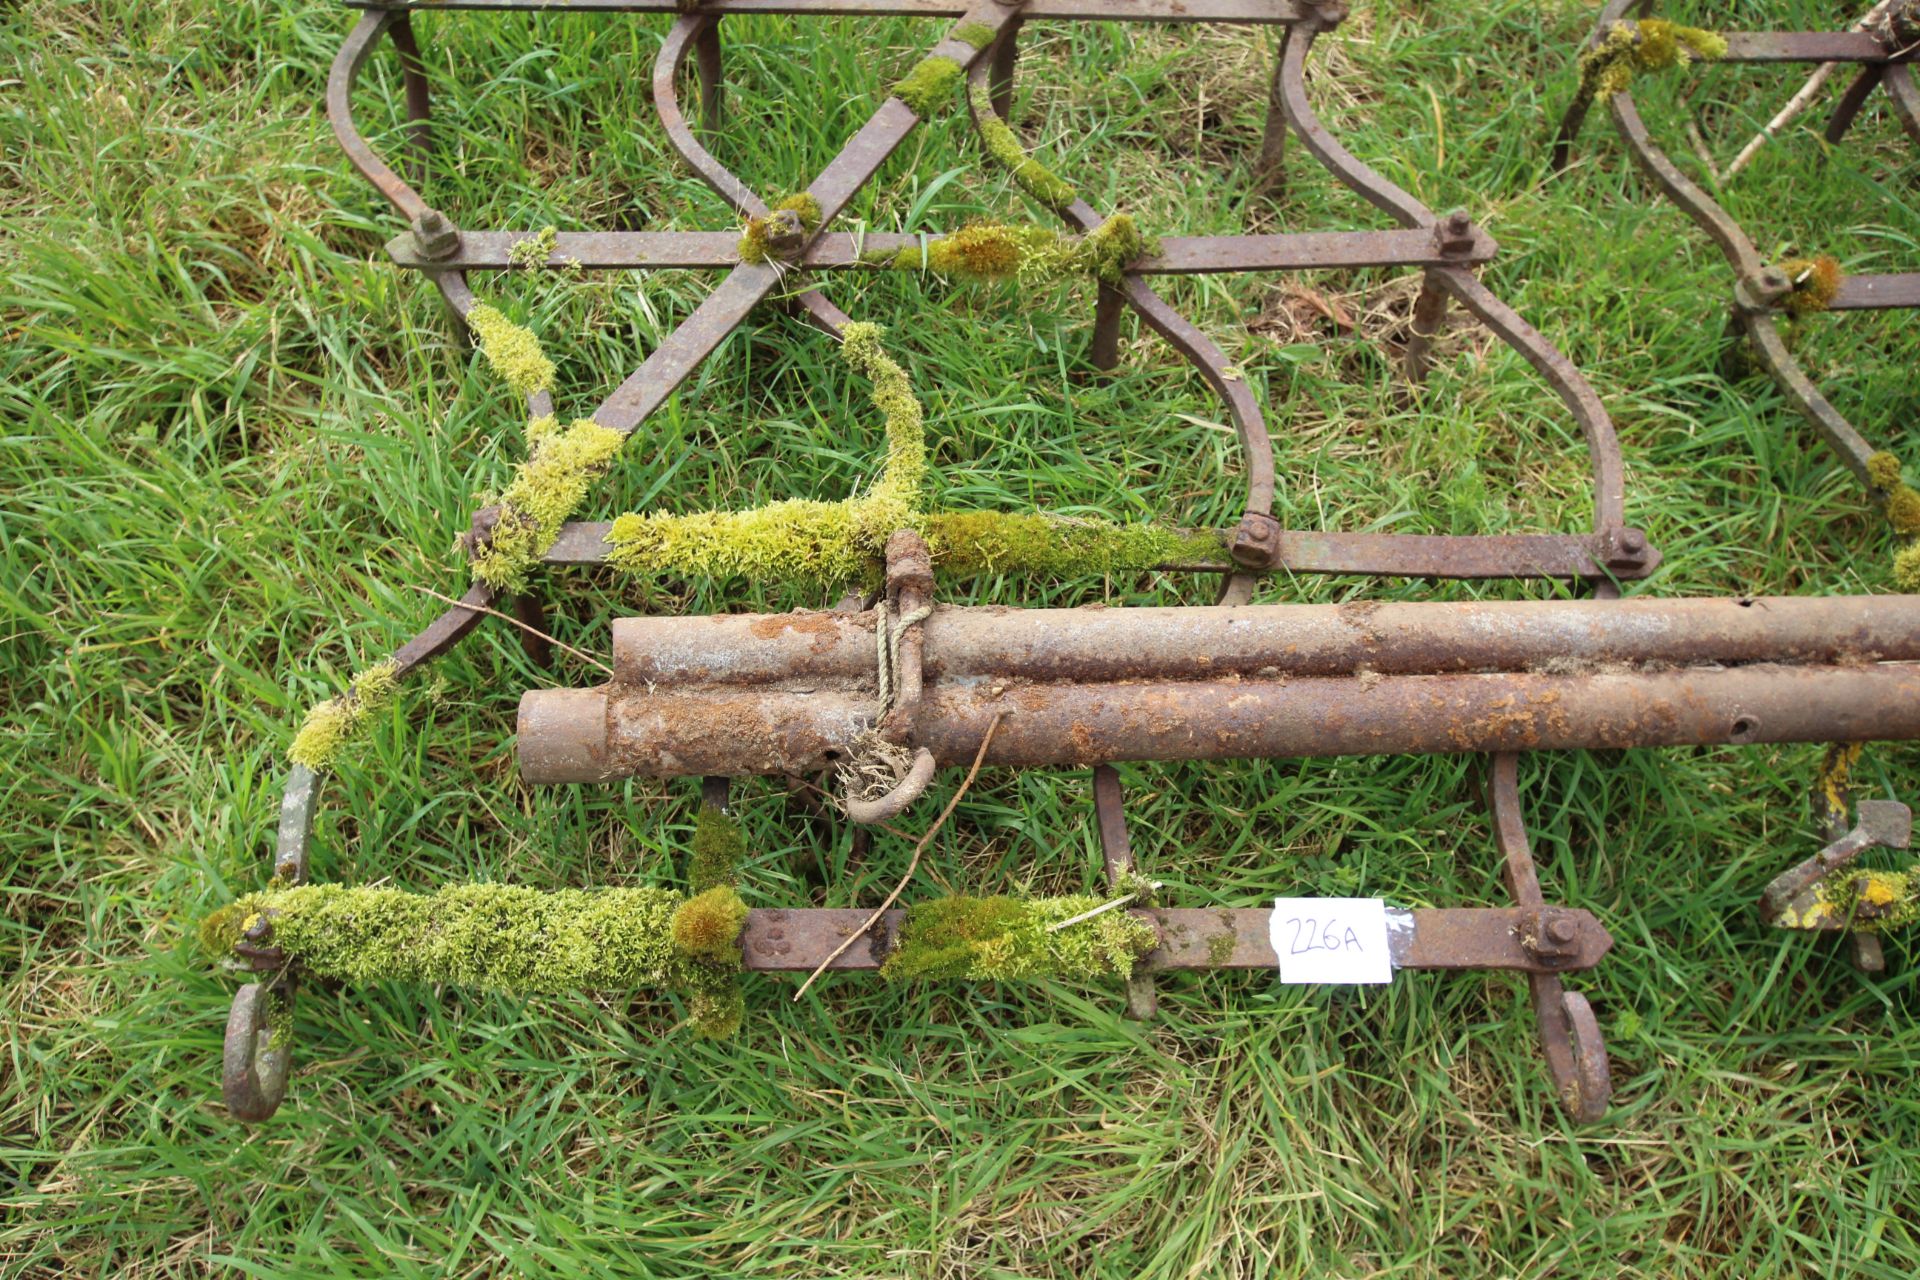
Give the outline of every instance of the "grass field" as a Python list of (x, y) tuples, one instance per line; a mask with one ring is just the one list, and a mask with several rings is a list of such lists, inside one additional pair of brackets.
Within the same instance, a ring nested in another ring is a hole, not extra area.
[[(464, 582), (448, 543), (517, 459), (520, 412), (460, 339), (428, 287), (385, 261), (397, 220), (336, 152), (319, 105), (326, 65), (352, 18), (336, 5), (285, 0), (20, 0), (0, 11), (0, 886), (0, 1273), (9, 1276), (1913, 1276), (1920, 1247), (1920, 947), (1892, 938), (1884, 976), (1864, 978), (1829, 941), (1770, 932), (1751, 907), (1766, 879), (1816, 846), (1804, 799), (1818, 747), (1549, 755), (1520, 771), (1548, 895), (1598, 912), (1619, 945), (1582, 988), (1610, 1035), (1617, 1102), (1605, 1125), (1574, 1128), (1553, 1103), (1518, 979), (1406, 974), (1388, 989), (1281, 988), (1263, 974), (1165, 980), (1158, 1023), (1125, 1022), (1116, 991), (1049, 986), (902, 989), (842, 977), (791, 1003), (791, 981), (755, 980), (738, 1042), (697, 1043), (667, 999), (515, 999), (394, 987), (301, 994), (290, 1101), (257, 1131), (226, 1118), (216, 1076), (230, 984), (192, 946), (196, 920), (264, 880), (286, 741), (303, 708), (410, 633)], [(1728, 386), (1713, 371), (1730, 278), (1716, 250), (1643, 181), (1597, 117), (1570, 176), (1548, 180), (1544, 139), (1592, 11), (1582, 2), (1372, 0), (1316, 56), (1315, 100), (1352, 150), (1435, 207), (1466, 206), (1504, 245), (1486, 278), (1593, 378), (1626, 444), (1629, 514), (1667, 554), (1647, 595), (1887, 591), (1891, 539), (1856, 487), (1762, 378)], [(1449, 334), (1429, 392), (1403, 405), (1389, 374), (1412, 294), (1390, 275), (1190, 279), (1167, 290), (1244, 368), (1268, 411), (1290, 525), (1462, 533), (1582, 527), (1590, 509), (1578, 432), (1522, 361), (1470, 327)], [(1222, 410), (1187, 366), (1132, 324), (1120, 377), (1089, 376), (1085, 287), (1030, 295), (838, 276), (827, 292), (853, 315), (886, 324), (928, 407), (941, 494), (949, 504), (1231, 524), (1238, 461)], [(527, 790), (512, 764), (513, 708), (529, 684), (596, 680), (583, 663), (542, 674), (501, 629), (469, 642), (385, 716), (327, 789), (316, 875), (360, 883), (676, 884), (697, 787)], [(670, 154), (645, 93), (665, 17), (423, 17), (440, 126), (427, 196), (468, 226), (724, 229), (728, 213)], [(1484, 905), (1503, 898), (1470, 758), (1127, 767), (1135, 847), (1177, 904), (1251, 905), (1277, 894), (1364, 893), (1405, 905)], [(1281, 204), (1248, 195), (1271, 41), (1259, 32), (1030, 25), (1018, 120), (1092, 200), (1166, 232), (1387, 225), (1300, 154)], [(771, 310), (731, 338), (632, 444), (590, 514), (847, 495), (874, 471), (879, 424), (827, 341)], [(939, 29), (924, 21), (729, 19), (730, 126), (717, 154), (765, 194), (803, 186)], [(1920, 266), (1920, 159), (1876, 106), (1823, 164), (1815, 111), (1727, 193), (1765, 252), (1832, 251), (1854, 272)], [(1085, 776), (987, 771), (962, 804), (913, 892), (1091, 889), (1098, 863)], [(484, 282), (483, 294), (535, 325), (560, 363), (562, 413), (584, 413), (699, 301), (711, 278), (666, 273)], [(853, 864), (845, 832), (813, 832), (771, 785), (739, 786), (754, 903), (871, 903), (904, 869), (904, 841)], [(944, 228), (976, 214), (1035, 217), (953, 118), (921, 128), (847, 213), (878, 230)], [(1806, 363), (1874, 440), (1920, 463), (1912, 316), (1859, 314), (1800, 327)], [(820, 604), (780, 584), (653, 584), (566, 572), (561, 638), (602, 652), (613, 615)], [(1705, 69), (1646, 82), (1645, 113), (1681, 158), (1684, 89), (1725, 159), (1793, 91), (1801, 72)], [(1201, 602), (1204, 586), (1153, 579), (973, 585), (981, 602)], [(1714, 26), (1833, 27), (1859, 2), (1776, 0), (1684, 9)], [(1462, 598), (1524, 589), (1275, 579), (1261, 600)], [(398, 76), (381, 56), (358, 105), (378, 143), (398, 151)], [(1920, 750), (1870, 749), (1865, 788), (1914, 801)]]

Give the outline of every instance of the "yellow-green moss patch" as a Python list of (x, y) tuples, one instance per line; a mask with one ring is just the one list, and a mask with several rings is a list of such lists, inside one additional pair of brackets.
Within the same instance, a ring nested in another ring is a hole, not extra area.
[(1644, 19), (1637, 22), (1617, 21), (1601, 40), (1579, 55), (1580, 84), (1577, 93), (1581, 100), (1588, 101), (1598, 94), (1611, 94), (1625, 91), (1639, 71), (1658, 71), (1699, 61), (1714, 61), (1726, 55), (1726, 39), (1713, 31), (1681, 25), (1663, 19)]
[(689, 865), (689, 881), (693, 892), (699, 894), (716, 887), (735, 885), (738, 881), (739, 865), (745, 854), (745, 843), (738, 823), (717, 806), (703, 803), (696, 818)]
[(483, 354), (491, 368), (518, 394), (524, 397), (551, 389), (555, 369), (551, 361), (544, 355), (538, 339), (531, 330), (507, 320), (503, 314), (489, 304), (481, 303), (472, 307), (466, 315), (466, 321), (478, 340)]
[(988, 283), (1013, 280), (1032, 285), (1075, 275), (1091, 275), (1109, 282), (1118, 282), (1127, 263), (1158, 252), (1155, 241), (1139, 232), (1129, 214), (1116, 214), (1085, 237), (1068, 237), (1050, 229), (1029, 225), (1011, 225), (989, 221), (972, 223), (951, 234), (906, 247), (877, 260), (899, 270), (927, 270), (969, 283)]
[(509, 246), (507, 256), (511, 263), (525, 267), (545, 265), (557, 247), (557, 227), (547, 224), (534, 233), (517, 239)]
[(683, 900), (676, 892), (652, 888), (548, 891), (498, 884), (451, 884), (431, 894), (325, 883), (253, 894), (214, 914), (200, 931), (223, 959), (244, 923), (262, 915), (271, 924), (271, 945), (300, 960), (310, 973), (347, 982), (401, 981), (533, 993), (673, 986), (679, 957), (673, 942), (672, 921)]
[(816, 198), (810, 193), (804, 191), (783, 198), (771, 207), (768, 214), (749, 217), (737, 248), (742, 261), (758, 263), (769, 261), (775, 254), (768, 238), (776, 223), (788, 221), (780, 215), (793, 215), (789, 227), (795, 222), (803, 233), (810, 235), (820, 226), (823, 212)]
[(974, 84), (969, 91), (977, 128), (986, 151), (1011, 174), (1017, 185), (1045, 206), (1056, 211), (1063, 211), (1072, 205), (1077, 195), (1072, 187), (1029, 155), (1015, 134), (993, 111), (990, 95), (984, 86)]
[(1104, 900), (1087, 895), (1028, 899), (956, 896), (910, 906), (899, 936), (881, 971), (890, 980), (957, 978), (998, 980), (1058, 977), (1079, 980), (1131, 975), (1135, 962), (1158, 944), (1158, 933), (1149, 923), (1119, 908), (1055, 931), (1047, 928), (1101, 906)]
[(317, 772), (324, 772), (332, 767), (342, 749), (371, 715), (391, 703), (397, 692), (397, 662), (387, 660), (367, 667), (354, 676), (346, 693), (315, 705), (305, 717), (288, 750), (289, 760)]
[(1884, 509), (1889, 521), (1897, 532), (1904, 534), (1920, 533), (1920, 493), (1903, 482), (1900, 459), (1891, 452), (1881, 451), (1868, 458), (1867, 467), (1870, 484), (1884, 492)]
[(891, 95), (898, 98), (922, 118), (936, 114), (949, 102), (963, 75), (964, 68), (954, 59), (938, 55), (930, 55), (919, 62), (903, 77), (890, 87)]
[(1140, 232), (1130, 215), (1117, 212), (1087, 235), (1082, 243), (1081, 250), (1085, 271), (1104, 281), (1114, 283), (1120, 279), (1124, 266), (1139, 258), (1158, 254), (1158, 242)]
[(743, 1013), (738, 936), (747, 911), (730, 888), (689, 900), (670, 890), (643, 888), (545, 891), (501, 884), (465, 884), (422, 895), (395, 889), (317, 885), (255, 893), (211, 914), (198, 930), (202, 944), (216, 959), (228, 959), (247, 928), (264, 919), (272, 927), (268, 943), (296, 959), (312, 974), (351, 983), (386, 981), (449, 985), (526, 994), (671, 989), (687, 995), (692, 1029), (706, 1037), (731, 1036)]
[(1792, 286), (1790, 292), (1781, 300), (1781, 306), (1792, 314), (1805, 314), (1827, 310), (1838, 292), (1844, 276), (1838, 261), (1830, 255), (1821, 255), (1811, 258), (1790, 259), (1779, 263), (1779, 269), (1786, 275)]
[(736, 513), (700, 512), (683, 515), (656, 512), (623, 515), (614, 521), (606, 539), (609, 563), (631, 572), (674, 573), (717, 578), (740, 576), (836, 584), (871, 577), (883, 557), (886, 540), (897, 529), (919, 525), (927, 467), (923, 413), (904, 370), (885, 353), (878, 325), (855, 322), (844, 326), (842, 356), (849, 366), (873, 382), (871, 400), (885, 417), (887, 456), (879, 482), (865, 495), (837, 503), (795, 498)]
[(747, 908), (733, 886), (720, 885), (700, 893), (684, 902), (676, 911), (672, 923), (674, 944), (682, 955), (705, 960), (730, 960), (737, 963), (739, 958), (737, 939), (746, 919)]
[(1893, 578), (1896, 585), (1906, 592), (1920, 592), (1920, 540), (1917, 540), (1895, 556), (1893, 567)]
[(983, 50), (994, 41), (996, 33), (992, 27), (980, 22), (965, 22), (957, 25), (950, 33), (952, 37), (965, 43), (977, 50)]
[(582, 418), (562, 432), (542, 432), (531, 458), (517, 467), (514, 478), (501, 496), (499, 516), (485, 545), (475, 554), (472, 569), (475, 578), (502, 592), (523, 589), (528, 575), (567, 519), (579, 508), (592, 484), (607, 472), (625, 439), (620, 433)]

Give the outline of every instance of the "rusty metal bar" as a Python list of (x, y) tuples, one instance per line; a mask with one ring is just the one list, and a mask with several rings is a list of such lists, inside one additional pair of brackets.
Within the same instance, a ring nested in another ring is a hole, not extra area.
[[(1528, 914), (1520, 909), (1417, 909), (1401, 913), (1401, 927), (1388, 930), (1393, 962), (1396, 969), (1447, 971), (1491, 969), (1531, 973), (1564, 973), (1593, 968), (1613, 946), (1611, 936), (1588, 911), (1565, 911), (1576, 932), (1573, 952), (1564, 960), (1544, 960), (1528, 951), (1520, 942)], [(1130, 913), (1157, 927), (1162, 944), (1139, 962), (1142, 972), (1275, 969), (1279, 963), (1269, 935), (1270, 908), (1144, 909)], [(762, 972), (809, 972), (869, 918), (868, 909), (750, 909), (741, 938), (747, 969)], [(907, 914), (897, 909), (886, 912), (871, 932), (869, 945), (851, 947), (829, 966), (830, 971), (871, 971), (880, 968)], [(1233, 940), (1230, 949), (1219, 942), (1222, 937)]]
[(1735, 31), (1723, 33), (1728, 49), (1716, 62), (1736, 64), (1811, 62), (1857, 63), (1868, 64), (1908, 61), (1915, 57), (1912, 49), (1904, 52), (1893, 49), (1869, 32), (1794, 32)]
[[(1499, 247), (1492, 237), (1476, 228), (1470, 249), (1443, 253), (1426, 231), (1359, 231), (1242, 236), (1160, 237), (1160, 253), (1127, 264), (1126, 275), (1169, 275), (1468, 264), (1490, 262)], [(395, 265), (415, 270), (508, 271), (575, 269), (726, 269), (739, 265), (739, 230), (712, 232), (558, 232), (552, 254), (541, 264), (513, 262), (509, 250), (529, 233), (513, 231), (464, 231), (458, 248), (442, 258), (426, 258), (410, 234), (395, 236), (385, 247)], [(794, 264), (809, 270), (885, 270), (886, 263), (872, 260), (917, 247), (935, 234), (835, 233), (822, 234)], [(748, 214), (765, 213), (765, 206), (741, 185), (717, 188)]]
[[(1029, 0), (1023, 11), (1028, 18), (1166, 23), (1214, 22), (1241, 25), (1274, 25), (1297, 21), (1302, 8), (1295, 0)], [(961, 17), (970, 7), (958, 0), (702, 0), (699, 7), (703, 14), (725, 15), (746, 14), (805, 16), (851, 15), (864, 16)], [(603, 13), (685, 13), (684, 0), (414, 0), (410, 3), (396, 3), (391, 0), (344, 0), (348, 8), (376, 11), (449, 11)]]
[(1827, 309), (1832, 311), (1920, 308), (1920, 272), (1854, 275), (1844, 277), (1839, 288)]
[[(1241, 562), (1236, 568), (1255, 573), (1314, 573), (1464, 580), (1530, 578), (1598, 581), (1642, 579), (1656, 570), (1663, 558), (1638, 528), (1626, 528), (1611, 538), (1600, 535), (1425, 535), (1278, 530), (1261, 558)], [(605, 563), (610, 552), (605, 540), (611, 522), (581, 521), (567, 524), (543, 558), (550, 565), (593, 565)], [(1159, 568), (1175, 572), (1222, 573), (1223, 565), (1170, 563)], [(1232, 531), (1220, 531), (1223, 542)]]

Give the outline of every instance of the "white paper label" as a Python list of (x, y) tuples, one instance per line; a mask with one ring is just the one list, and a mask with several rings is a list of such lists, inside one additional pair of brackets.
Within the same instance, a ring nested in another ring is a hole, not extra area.
[(1387, 911), (1381, 898), (1277, 898), (1270, 919), (1270, 939), (1278, 958), (1280, 980), (1286, 984), (1384, 984), (1392, 981), (1393, 970), (1388, 939)]

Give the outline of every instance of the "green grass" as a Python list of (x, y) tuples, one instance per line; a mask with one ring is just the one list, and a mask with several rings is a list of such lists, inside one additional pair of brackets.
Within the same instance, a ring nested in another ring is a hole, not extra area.
[[(1760, 885), (1815, 846), (1803, 797), (1818, 747), (1547, 755), (1521, 765), (1548, 895), (1598, 912), (1619, 943), (1584, 989), (1609, 1032), (1618, 1093), (1608, 1124), (1576, 1130), (1553, 1105), (1520, 982), (1505, 976), (1402, 975), (1389, 989), (1281, 989), (1261, 974), (1165, 980), (1158, 1023), (1126, 1023), (1115, 990), (825, 981), (796, 1006), (789, 980), (754, 980), (739, 1042), (698, 1043), (665, 999), (503, 998), (395, 987), (301, 994), (289, 1104), (258, 1131), (228, 1121), (216, 1085), (229, 984), (191, 950), (195, 921), (265, 879), (285, 745), (301, 710), (418, 627), (464, 579), (448, 548), (478, 492), (505, 482), (522, 418), (419, 281), (389, 267), (379, 247), (399, 224), (333, 147), (319, 103), (328, 59), (352, 19), (335, 5), (272, 0), (22, 1), (0, 14), (0, 606), (0, 1041), (0, 1274), (30, 1276), (1910, 1276), (1920, 1255), (1920, 947), (1892, 939), (1884, 977), (1860, 977), (1830, 941), (1771, 933), (1752, 910)], [(1374, 2), (1316, 55), (1315, 99), (1351, 149), (1437, 208), (1463, 204), (1503, 242), (1491, 283), (1594, 378), (1626, 444), (1630, 514), (1668, 555), (1652, 594), (1885, 591), (1892, 544), (1857, 489), (1764, 379), (1724, 385), (1713, 371), (1730, 278), (1716, 250), (1643, 181), (1596, 117), (1565, 180), (1548, 180), (1544, 140), (1591, 16), (1583, 4)], [(1177, 281), (1166, 290), (1243, 368), (1269, 412), (1289, 524), (1465, 533), (1582, 526), (1589, 510), (1578, 433), (1520, 359), (1468, 330), (1447, 339), (1429, 393), (1402, 406), (1387, 374), (1411, 295), (1385, 274)], [(1237, 517), (1235, 449), (1220, 406), (1161, 342), (1141, 333), (1111, 381), (1084, 367), (1090, 291), (1070, 283), (1037, 296), (838, 276), (827, 292), (857, 317), (884, 322), (928, 405), (942, 504), (1227, 524)], [(696, 808), (691, 784), (527, 790), (511, 760), (518, 693), (548, 681), (499, 629), (470, 642), (398, 701), (328, 788), (315, 872), (354, 883), (490, 878), (540, 885), (677, 883)], [(424, 16), (440, 123), (428, 196), (470, 227), (727, 228), (723, 206), (672, 160), (645, 93), (665, 18)], [(1502, 900), (1471, 759), (1400, 759), (1128, 767), (1135, 847), (1177, 904), (1252, 904), (1280, 893), (1366, 893), (1411, 906)], [(1017, 123), (1088, 199), (1162, 233), (1385, 225), (1298, 152), (1284, 203), (1249, 198), (1271, 40), (1242, 31), (1032, 24)], [(771, 309), (730, 338), (631, 445), (592, 513), (844, 497), (876, 470), (881, 426), (827, 342)], [(945, 25), (901, 20), (730, 19), (728, 164), (768, 196), (802, 187)], [(1920, 267), (1920, 159), (1878, 108), (1823, 165), (1813, 115), (1744, 174), (1728, 200), (1769, 252), (1832, 251), (1855, 272)], [(1086, 778), (987, 770), (937, 844), (914, 892), (1083, 892), (1098, 882)], [(584, 413), (696, 304), (712, 278), (667, 274), (484, 282), (483, 295), (536, 325), (559, 364), (561, 416)], [(754, 903), (871, 903), (904, 868), (905, 842), (882, 838), (863, 862), (762, 782), (739, 787)], [(951, 117), (920, 128), (841, 222), (937, 231), (973, 215), (1037, 217)], [(1869, 437), (1920, 464), (1912, 316), (1858, 314), (1801, 325), (1806, 361)], [(561, 638), (603, 652), (616, 614), (818, 605), (778, 584), (639, 582), (559, 573)], [(1683, 88), (1726, 157), (1799, 83), (1792, 69), (1707, 69), (1642, 81), (1645, 113), (1684, 164)], [(1203, 586), (1145, 580), (974, 586), (982, 602), (1200, 602)], [(1522, 589), (1277, 579), (1261, 599), (1460, 598)], [(1738, 7), (1749, 26), (1834, 26), (1863, 6), (1783, 0)], [(397, 152), (398, 77), (383, 54), (357, 105), (384, 148)], [(1870, 749), (1865, 785), (1913, 801), (1920, 752)], [(1725, 26), (1728, 6), (1686, 5), (1674, 16)], [(1314, 298), (1357, 319), (1335, 333)]]

